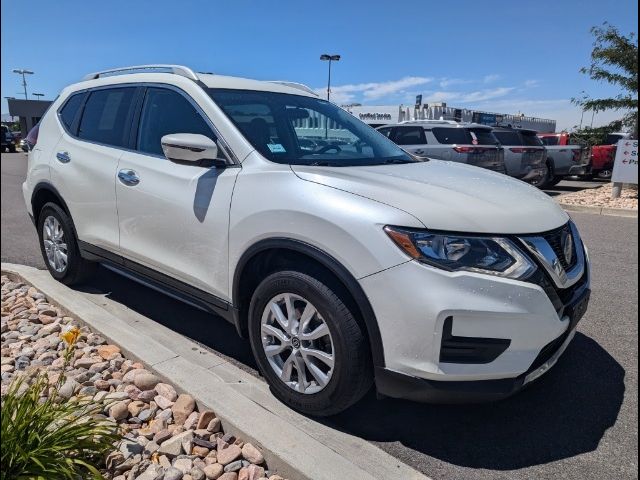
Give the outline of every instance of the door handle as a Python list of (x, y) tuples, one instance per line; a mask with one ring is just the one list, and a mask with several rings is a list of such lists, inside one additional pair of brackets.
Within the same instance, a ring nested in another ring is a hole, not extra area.
[(118, 177), (121, 182), (125, 185), (130, 186), (134, 186), (140, 183), (140, 179), (137, 174), (134, 170), (127, 169), (123, 169), (118, 172)]
[(61, 163), (69, 163), (71, 160), (71, 158), (68, 152), (64, 151), (65, 152), (58, 152), (56, 155), (56, 159)]

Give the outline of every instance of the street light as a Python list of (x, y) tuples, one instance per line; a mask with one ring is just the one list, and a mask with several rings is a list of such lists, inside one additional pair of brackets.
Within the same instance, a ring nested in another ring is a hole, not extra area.
[(24, 90), (25, 101), (27, 98), (28, 100), (27, 89), (27, 84), (25, 76), (26, 75), (34, 74), (34, 72), (29, 70), (23, 69), (13, 69), (13, 72), (22, 75), (22, 83)]
[(321, 61), (329, 61), (328, 75), (327, 98), (328, 102), (330, 98), (330, 93), (331, 71), (331, 65), (332, 61), (339, 61), (341, 57), (340, 55), (335, 55), (323, 54), (319, 57)]
[(32, 93), (33, 96), (38, 98), (39, 100), (39, 98), (44, 96), (46, 94), (40, 93)]

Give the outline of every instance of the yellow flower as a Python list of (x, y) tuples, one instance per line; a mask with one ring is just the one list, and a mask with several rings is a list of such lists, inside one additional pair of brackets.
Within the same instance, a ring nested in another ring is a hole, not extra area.
[(78, 339), (80, 335), (80, 330), (77, 326), (73, 326), (60, 335), (60, 338), (66, 342), (68, 346), (74, 345)]

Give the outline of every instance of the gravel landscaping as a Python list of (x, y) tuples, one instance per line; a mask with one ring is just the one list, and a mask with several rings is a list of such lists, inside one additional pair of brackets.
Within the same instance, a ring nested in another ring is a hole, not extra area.
[(620, 198), (614, 199), (611, 198), (612, 190), (612, 184), (610, 183), (597, 188), (585, 189), (575, 192), (558, 196), (556, 199), (561, 204), (626, 209), (638, 210), (638, 189), (636, 185), (625, 185), (622, 191)]
[(220, 421), (212, 410), (199, 411), (194, 398), (187, 394), (179, 394), (171, 384), (164, 383), (143, 365), (125, 357), (118, 346), (108, 343), (102, 336), (61, 313), (56, 307), (48, 303), (44, 295), (28, 285), (14, 281), (3, 275), (1, 281), (1, 391), (3, 398), (13, 379), (20, 375), (31, 379), (43, 371), (47, 372), (51, 386), (57, 382), (65, 365), (63, 355), (65, 344), (61, 335), (77, 326), (79, 330), (73, 357), (66, 368), (65, 382), (57, 393), (63, 400), (75, 397), (92, 398), (103, 405), (103, 415), (117, 424), (122, 437), (100, 467), (105, 478), (116, 480), (285, 480), (278, 475), (270, 474), (260, 449), (223, 431)]

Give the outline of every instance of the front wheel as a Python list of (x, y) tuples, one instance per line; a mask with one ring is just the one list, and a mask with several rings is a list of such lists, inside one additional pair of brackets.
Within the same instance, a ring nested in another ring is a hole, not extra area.
[(249, 331), (252, 350), (262, 373), (272, 388), (273, 394), (286, 404), (303, 413), (314, 416), (327, 416), (339, 413), (360, 400), (372, 385), (372, 370), (367, 339), (363, 330), (350, 310), (332, 288), (330, 281), (321, 281), (307, 274), (295, 271), (281, 271), (270, 275), (262, 281), (255, 291), (249, 307)]

